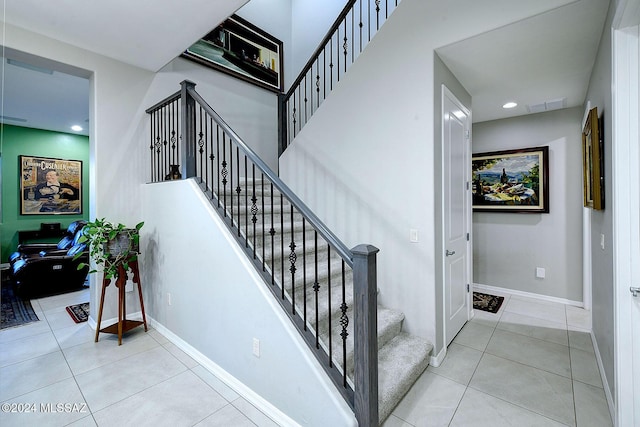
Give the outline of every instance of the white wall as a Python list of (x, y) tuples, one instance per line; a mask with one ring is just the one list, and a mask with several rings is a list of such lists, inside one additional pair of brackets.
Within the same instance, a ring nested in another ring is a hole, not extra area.
[[(615, 386), (614, 367), (614, 295), (613, 280), (614, 276), (613, 247), (611, 240), (613, 236), (613, 221), (611, 197), (613, 193), (612, 188), (612, 104), (611, 86), (612, 78), (611, 68), (612, 48), (611, 29), (616, 2), (612, 1), (604, 28), (585, 101), (585, 105), (590, 102), (591, 107), (597, 107), (599, 116), (604, 116), (604, 137), (605, 209), (600, 211), (591, 210), (591, 240), (590, 244), (592, 265), (592, 326), (611, 395), (614, 395)], [(604, 235), (605, 243), (605, 249), (600, 248), (600, 235)]]
[[(143, 190), (143, 211), (146, 222), (141, 237), (143, 254), (141, 262), (146, 266), (143, 281), (146, 313), (155, 320), (301, 425), (356, 426), (355, 418), (284, 313), (227, 228), (193, 180), (144, 185)], [(260, 339), (260, 359), (252, 355), (253, 338)], [(167, 304), (166, 293), (171, 293), (171, 306)]]
[[(277, 138), (278, 134), (277, 123), (277, 97), (274, 93), (233, 77), (198, 64), (183, 58), (176, 58), (156, 74), (143, 100), (143, 105), (149, 107), (169, 95), (180, 89), (179, 83), (186, 79), (196, 83), (196, 90), (207, 102), (231, 127), (273, 170), (277, 172), (278, 162)], [(146, 174), (147, 181), (150, 175)]]
[[(85, 70), (91, 78), (90, 121), (90, 189), (91, 195), (90, 218), (107, 218), (112, 221), (134, 224), (144, 219), (141, 210), (141, 185), (150, 179), (148, 150), (149, 124), (145, 109), (178, 90), (180, 81), (188, 78), (198, 84), (196, 88), (247, 143), (273, 168), (277, 169), (277, 106), (275, 94), (242, 81), (180, 58), (173, 61), (156, 74), (6, 24), (4, 41), (7, 47)], [(116, 316), (116, 298), (112, 294), (114, 286), (109, 286), (104, 316), (107, 320)], [(98, 307), (99, 290), (97, 285), (92, 287), (92, 307)], [(135, 299), (131, 297), (130, 308), (136, 307)], [(92, 317), (96, 317), (98, 311), (92, 311)]]
[[(581, 124), (583, 109), (579, 107), (568, 109), (473, 124), (473, 153), (543, 146), (549, 146), (549, 214), (532, 213), (520, 214), (497, 212), (474, 212), (473, 220), (474, 283), (494, 286), (564, 299), (582, 303), (582, 153)], [(542, 279), (536, 278), (536, 266), (545, 268), (546, 277)]]
[[(381, 304), (402, 310), (406, 314), (405, 328), (436, 343), (435, 306), (436, 269), (435, 262), (435, 195), (436, 188), (434, 145), (434, 49), (559, 5), (558, 2), (515, 3), (496, 0), (491, 4), (413, 0), (403, 0), (354, 65), (280, 159), (281, 176), (302, 198), (347, 244), (370, 243), (380, 248), (378, 272)], [(412, 227), (419, 230), (420, 243), (409, 243), (409, 231)], [(500, 16), (487, 12), (497, 7), (503, 12)]]
[(292, 58), (292, 72), (291, 79), (287, 85), (287, 89), (300, 72), (332, 25), (346, 4), (346, 0), (323, 0), (321, 3), (316, 0), (292, 0), (292, 48), (287, 52)]

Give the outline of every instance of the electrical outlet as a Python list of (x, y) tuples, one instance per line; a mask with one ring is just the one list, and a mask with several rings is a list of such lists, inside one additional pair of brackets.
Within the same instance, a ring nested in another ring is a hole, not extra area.
[(410, 229), (410, 242), (415, 243), (416, 243), (419, 241), (418, 234), (418, 230), (416, 229)]
[(545, 268), (539, 267), (537, 267), (536, 270), (536, 277), (539, 278), (544, 279), (545, 277)]
[(132, 280), (127, 280), (125, 287), (125, 292), (133, 292), (134, 288), (134, 284)]
[(605, 236), (606, 235), (602, 234), (600, 236), (600, 245), (602, 250), (606, 249), (605, 248)]
[(172, 305), (172, 302), (171, 293), (167, 293), (166, 295), (167, 297), (167, 305), (170, 306)]
[(254, 356), (259, 358), (260, 356), (260, 343), (259, 339), (255, 338), (253, 338), (253, 350), (252, 348), (253, 354)]

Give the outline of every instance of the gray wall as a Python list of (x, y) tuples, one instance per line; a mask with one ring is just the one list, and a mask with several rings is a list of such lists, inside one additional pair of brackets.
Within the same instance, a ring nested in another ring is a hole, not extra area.
[[(549, 146), (549, 200), (550, 214), (524, 213), (475, 212), (473, 216), (474, 262), (474, 283), (494, 286), (574, 301), (582, 303), (582, 161), (581, 121), (583, 114), (582, 107), (473, 124), (473, 153), (501, 150), (545, 146)], [(536, 267), (544, 267), (547, 276), (543, 279), (536, 278)]]
[[(591, 224), (592, 292), (592, 327), (600, 354), (611, 395), (614, 396), (615, 387), (614, 366), (614, 326), (613, 251), (611, 242), (613, 235), (613, 224), (611, 203), (612, 187), (612, 143), (611, 120), (612, 107), (611, 84), (612, 80), (611, 67), (612, 46), (611, 29), (613, 17), (615, 10), (615, 2), (611, 2), (609, 13), (604, 28), (596, 60), (591, 77), (585, 103), (589, 102), (592, 108), (597, 106), (599, 116), (604, 117), (605, 209), (600, 211), (592, 210), (591, 215)], [(600, 246), (600, 235), (604, 235), (605, 245), (604, 250)]]

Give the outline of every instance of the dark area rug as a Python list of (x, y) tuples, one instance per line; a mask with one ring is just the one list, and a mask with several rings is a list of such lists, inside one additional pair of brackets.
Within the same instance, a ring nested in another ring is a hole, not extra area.
[(1, 313), (0, 330), (15, 327), (34, 322), (39, 320), (29, 300), (24, 300), (14, 294), (13, 287), (8, 277), (8, 270), (2, 270), (1, 293)]
[(76, 323), (81, 323), (87, 321), (88, 319), (90, 307), (88, 302), (86, 303), (79, 304), (68, 306), (67, 305), (66, 310), (74, 321)]
[(504, 300), (504, 297), (491, 295), (477, 292), (473, 292), (473, 308), (476, 309), (493, 313), (497, 312), (501, 306)]

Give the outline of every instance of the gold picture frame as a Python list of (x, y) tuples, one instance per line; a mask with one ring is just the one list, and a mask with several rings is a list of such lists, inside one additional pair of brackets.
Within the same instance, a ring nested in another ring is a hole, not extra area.
[(603, 143), (598, 114), (597, 107), (593, 107), (589, 112), (585, 121), (582, 134), (583, 160), (583, 192), (584, 206), (599, 210), (604, 210), (604, 182)]
[(75, 215), (82, 214), (82, 160), (69, 160), (36, 156), (19, 155), (20, 189), (20, 215), (57, 215), (64, 214)]

